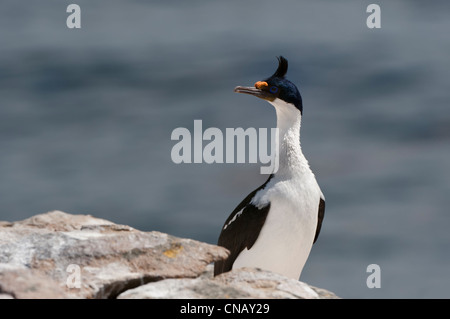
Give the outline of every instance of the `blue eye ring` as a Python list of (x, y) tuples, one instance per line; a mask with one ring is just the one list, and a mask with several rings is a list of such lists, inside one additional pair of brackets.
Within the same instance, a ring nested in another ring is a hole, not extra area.
[(278, 92), (278, 87), (274, 86), (271, 86), (269, 90), (270, 92), (274, 94)]

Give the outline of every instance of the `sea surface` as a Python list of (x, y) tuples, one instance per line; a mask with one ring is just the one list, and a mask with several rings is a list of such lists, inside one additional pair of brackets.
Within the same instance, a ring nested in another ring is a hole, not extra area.
[[(68, 1), (44, 0), (27, 2), (3, 0), (0, 7), (0, 220), (15, 221), (52, 210), (60, 210), (74, 214), (89, 214), (146, 231), (155, 230), (212, 243), (216, 242), (224, 221), (239, 202), (268, 177), (259, 173), (261, 163), (251, 164), (175, 164), (171, 157), (173, 130), (182, 126), (193, 132), (194, 120), (202, 120), (203, 128), (270, 128), (275, 126), (275, 112), (269, 104), (249, 96), (232, 93), (235, 85), (250, 85), (271, 75), (277, 67), (276, 56), (282, 55), (289, 60), (288, 78), (298, 85), (303, 98), (304, 113), (301, 131), (302, 148), (326, 197), (326, 212), (322, 230), (303, 272), (301, 280), (332, 291), (342, 298), (449, 298), (450, 272), (450, 36), (449, 1), (375, 1), (381, 7), (381, 29), (368, 29), (366, 8), (372, 1), (116, 1), (75, 1), (81, 7), (81, 29), (69, 29), (66, 25)], [(380, 288), (367, 288), (368, 268), (372, 263), (380, 266)]]

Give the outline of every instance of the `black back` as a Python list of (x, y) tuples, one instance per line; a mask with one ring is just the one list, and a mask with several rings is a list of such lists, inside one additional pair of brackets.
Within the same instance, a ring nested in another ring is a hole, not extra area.
[[(215, 262), (214, 269), (214, 276), (231, 270), (233, 264), (237, 257), (245, 248), (250, 249), (256, 241), (263, 226), (270, 208), (270, 204), (263, 207), (259, 208), (250, 203), (253, 198), (258, 191), (264, 188), (273, 176), (272, 174), (265, 183), (249, 194), (233, 211), (225, 222), (218, 240), (218, 245), (227, 248), (230, 252), (228, 258), (222, 261)], [(236, 217), (236, 215), (242, 210), (241, 214)], [(229, 223), (234, 217), (235, 219), (233, 222)]]

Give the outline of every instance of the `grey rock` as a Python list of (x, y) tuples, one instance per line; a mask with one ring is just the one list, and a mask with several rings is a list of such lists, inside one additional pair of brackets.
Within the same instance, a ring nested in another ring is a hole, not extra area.
[(27, 299), (33, 299), (40, 298), (53, 299), (70, 298), (70, 295), (54, 280), (50, 277), (43, 274), (39, 271), (32, 269), (12, 269), (0, 264), (1, 268), (0, 269), (0, 295), (3, 295), (3, 298), (8, 298)]
[(183, 239), (158, 232), (142, 232), (128, 226), (118, 225), (105, 220), (86, 215), (72, 215), (57, 211), (40, 215), (18, 222), (0, 224), (0, 292), (19, 298), (111, 298), (123, 291), (149, 282), (170, 278), (194, 278), (199, 276), (208, 264), (226, 257), (228, 253), (224, 248), (188, 239)]
[(244, 269), (237, 269), (227, 273), (222, 274), (214, 279), (230, 286), (237, 287), (244, 291), (249, 293), (252, 297), (257, 298), (284, 299), (318, 299), (319, 295), (305, 283), (271, 272), (258, 269), (242, 268)]
[(132, 289), (126, 291), (118, 296), (118, 299), (203, 299), (242, 298), (250, 298), (251, 295), (241, 289), (233, 287), (213, 279), (212, 270), (212, 264), (204, 274), (196, 278), (167, 279), (151, 283)]
[(335, 294), (326, 290), (309, 286), (308, 284), (267, 271), (251, 268), (245, 268), (233, 270), (215, 277), (212, 274), (212, 267), (209, 265), (207, 273), (195, 279), (168, 279), (146, 284), (134, 289), (128, 290), (118, 296), (119, 299), (170, 299), (174, 298), (191, 299), (217, 298), (221, 299), (250, 298), (273, 299), (334, 299), (338, 298)]
[(297, 298), (337, 298), (333, 293), (277, 274), (257, 269), (239, 269), (213, 277), (212, 263), (227, 257), (229, 252), (224, 248), (189, 239), (183, 239), (155, 231), (143, 232), (128, 226), (120, 225), (88, 215), (73, 215), (58, 211), (53, 211), (16, 222), (0, 222), (0, 299), (15, 298), (113, 298), (132, 299), (152, 298)]

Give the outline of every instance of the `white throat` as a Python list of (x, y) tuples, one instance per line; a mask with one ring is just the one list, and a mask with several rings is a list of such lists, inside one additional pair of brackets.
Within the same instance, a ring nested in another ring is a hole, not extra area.
[(294, 172), (301, 173), (305, 171), (305, 169), (309, 170), (309, 166), (302, 152), (300, 142), (301, 113), (295, 106), (280, 99), (276, 99), (272, 102), (270, 102), (275, 108), (277, 116), (277, 127), (279, 132), (277, 148), (279, 153), (274, 156), (278, 156), (279, 168), (277, 174), (287, 174), (291, 175)]

